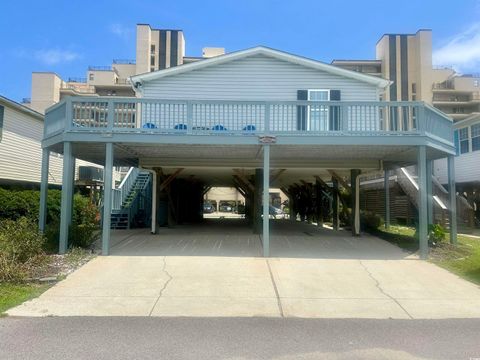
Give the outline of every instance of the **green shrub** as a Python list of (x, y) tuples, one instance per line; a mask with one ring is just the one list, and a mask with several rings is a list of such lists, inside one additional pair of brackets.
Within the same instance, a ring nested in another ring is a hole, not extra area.
[(7, 219), (0, 222), (0, 281), (17, 281), (22, 280), (31, 275), (35, 268), (45, 261), (43, 249), (45, 238), (38, 230), (37, 224), (24, 216), (16, 220)]
[[(90, 202), (89, 198), (76, 194), (74, 197), (74, 201), (72, 217), (72, 223), (69, 234), (69, 246), (90, 247), (93, 242), (97, 239), (98, 233), (98, 209)], [(40, 195), (39, 190), (7, 190), (0, 187), (0, 219), (6, 219), (15, 220), (25, 217), (36, 223), (38, 222)], [(57, 252), (58, 248), (61, 206), (61, 190), (49, 189), (47, 201), (47, 221), (43, 246), (44, 250), (48, 252)]]
[[(40, 194), (38, 190), (11, 190), (0, 188), (0, 204), (3, 204), (0, 208), (0, 219), (8, 219), (15, 220), (24, 217), (37, 221), (39, 213)], [(48, 192), (47, 204), (48, 208), (47, 217), (47, 223), (52, 221), (60, 216), (61, 190), (50, 189)]]
[(69, 234), (69, 246), (74, 247), (89, 248), (98, 238), (98, 210), (96, 206), (92, 204), (88, 198), (77, 194), (74, 197), (74, 204), (72, 222)]
[(379, 215), (373, 212), (369, 211), (361, 211), (360, 215), (361, 223), (364, 229), (377, 230), (380, 226), (384, 225), (384, 221), (382, 217)]
[[(438, 245), (445, 240), (446, 236), (446, 230), (439, 224), (429, 224), (428, 227), (428, 240), (429, 246), (436, 246)], [(417, 226), (414, 236), (417, 241), (419, 238), (418, 232), (418, 228)]]
[(435, 246), (444, 241), (446, 237), (446, 230), (439, 224), (430, 224), (428, 228), (428, 231), (429, 243), (431, 246)]

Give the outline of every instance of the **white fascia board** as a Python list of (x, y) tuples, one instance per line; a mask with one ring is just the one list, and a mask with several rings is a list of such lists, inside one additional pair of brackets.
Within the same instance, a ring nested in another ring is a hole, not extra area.
[(244, 50), (238, 51), (188, 64), (186, 64), (158, 71), (135, 75), (130, 78), (131, 82), (134, 87), (136, 83), (142, 83), (172, 75), (179, 74), (204, 68), (260, 54), (303, 66), (349, 78), (354, 79), (374, 85), (380, 88), (385, 88), (394, 82), (385, 79), (341, 68), (321, 62), (270, 48), (260, 46)]

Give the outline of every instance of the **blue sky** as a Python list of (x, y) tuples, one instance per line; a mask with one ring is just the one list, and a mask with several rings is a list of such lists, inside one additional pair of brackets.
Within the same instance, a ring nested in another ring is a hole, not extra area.
[(135, 24), (148, 23), (157, 28), (178, 28), (184, 30), (187, 46), (187, 55), (199, 56), (203, 46), (219, 46), (231, 51), (259, 45), (264, 45), (327, 62), (335, 59), (374, 58), (376, 42), (383, 33), (411, 33), (421, 28), (433, 29), (434, 63), (452, 65), (463, 72), (480, 72), (480, 0), (445, 1), (423, 0), (394, 2), (402, 6), (396, 8), (388, 0), (378, 1), (302, 1), (225, 0), (221, 1), (200, 0), (166, 1), (140, 0), (95, 1), (1, 0), (0, 5), (0, 30), (2, 46), (0, 52), (0, 94), (17, 101), (30, 96), (31, 71), (55, 71), (62, 77), (85, 77), (87, 65), (109, 65), (113, 58), (135, 59)]

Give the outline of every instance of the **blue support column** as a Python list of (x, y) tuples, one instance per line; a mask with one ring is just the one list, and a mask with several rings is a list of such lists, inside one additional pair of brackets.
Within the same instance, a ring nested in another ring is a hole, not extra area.
[(157, 211), (157, 175), (156, 171), (151, 171), (152, 177), (152, 200), (151, 207), (152, 205), (151, 214), (151, 233), (153, 234), (157, 234), (158, 232)]
[(39, 229), (42, 233), (45, 231), (47, 216), (47, 209), (48, 187), (48, 177), (49, 167), (50, 151), (46, 149), (42, 149), (41, 181), (40, 188), (40, 197), (39, 220)]
[(418, 146), (418, 160), (417, 158), (418, 166), (418, 184), (419, 188), (418, 197), (418, 204), (419, 222), (418, 227), (419, 243), (420, 255), (421, 259), (427, 259), (428, 255), (428, 214), (427, 173), (427, 169), (426, 146)]
[(332, 216), (333, 230), (338, 231), (339, 229), (339, 190), (338, 181), (336, 178), (332, 178), (333, 187), (332, 196), (333, 200), (332, 201)]
[(72, 204), (73, 190), (73, 165), (72, 146), (71, 142), (64, 142), (63, 167), (62, 184), (61, 207), (60, 232), (59, 241), (59, 253), (62, 254), (66, 253), (68, 247), (69, 227), (71, 222), (73, 203)]
[(254, 234), (260, 234), (261, 230), (262, 200), (262, 195), (261, 188), (262, 190), (263, 169), (255, 169), (254, 185), (253, 200), (253, 222)]
[(448, 158), (448, 171), (449, 193), (449, 197), (450, 209), (449, 213), (450, 231), (450, 240), (451, 244), (457, 245), (457, 221), (456, 198), (456, 194), (455, 171), (455, 157), (451, 154)]
[(390, 226), (390, 188), (389, 183), (390, 171), (385, 169), (384, 174), (384, 181), (385, 201), (385, 229), (389, 230)]
[(71, 178), (72, 184), (71, 201), (72, 207), (72, 211), (70, 214), (69, 221), (69, 225), (73, 224), (72, 223), (73, 212), (74, 204), (74, 200), (75, 182), (75, 176), (76, 164), (76, 160), (73, 156), (72, 158), (72, 180)]
[(103, 218), (102, 231), (102, 255), (109, 255), (110, 246), (111, 220), (112, 198), (113, 165), (114, 152), (113, 149), (113, 143), (107, 143), (106, 146), (105, 162), (104, 171), (104, 190), (103, 213), (102, 220)]
[(315, 186), (316, 196), (316, 206), (317, 226), (319, 227), (323, 227), (323, 196), (321, 184), (319, 180), (317, 178)]
[(428, 224), (433, 224), (435, 223), (434, 219), (433, 204), (433, 185), (432, 181), (433, 169), (433, 163), (431, 160), (427, 160), (427, 166), (426, 170), (427, 178), (427, 202)]
[(263, 180), (263, 253), (264, 257), (269, 257), (270, 253), (270, 244), (269, 221), (269, 209), (270, 197), (269, 193), (270, 173), (270, 146), (271, 145), (267, 144), (263, 146), (264, 153)]
[(360, 190), (359, 188), (360, 184), (359, 180), (360, 170), (356, 169), (351, 169), (351, 208), (352, 212), (351, 214), (352, 220), (351, 218), (352, 236), (360, 236), (360, 201), (359, 196)]

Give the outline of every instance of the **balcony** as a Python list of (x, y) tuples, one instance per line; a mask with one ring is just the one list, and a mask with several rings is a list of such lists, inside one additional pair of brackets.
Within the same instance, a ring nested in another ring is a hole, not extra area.
[(60, 91), (69, 93), (78, 94), (95, 94), (95, 88), (92, 86), (87, 85), (83, 83), (77, 82), (73, 82), (71, 83), (67, 83), (63, 85), (60, 89)]
[(372, 144), (380, 142), (387, 144), (413, 144), (411, 139), (428, 137), (444, 146), (453, 147), (452, 120), (439, 111), (422, 102), (360, 102), (338, 101), (317, 102), (309, 101), (270, 102), (210, 101), (186, 101), (109, 97), (68, 97), (46, 111), (44, 140), (59, 134), (75, 134), (87, 141), (92, 141), (95, 135), (105, 138), (110, 137), (113, 142), (118, 135), (125, 141), (126, 137), (131, 136), (130, 141), (152, 141), (151, 135), (159, 142), (215, 144), (224, 142), (228, 144), (249, 144), (258, 143), (258, 138), (270, 137), (279, 143), (304, 144), (310, 143), (315, 144), (326, 141), (335, 144)]

